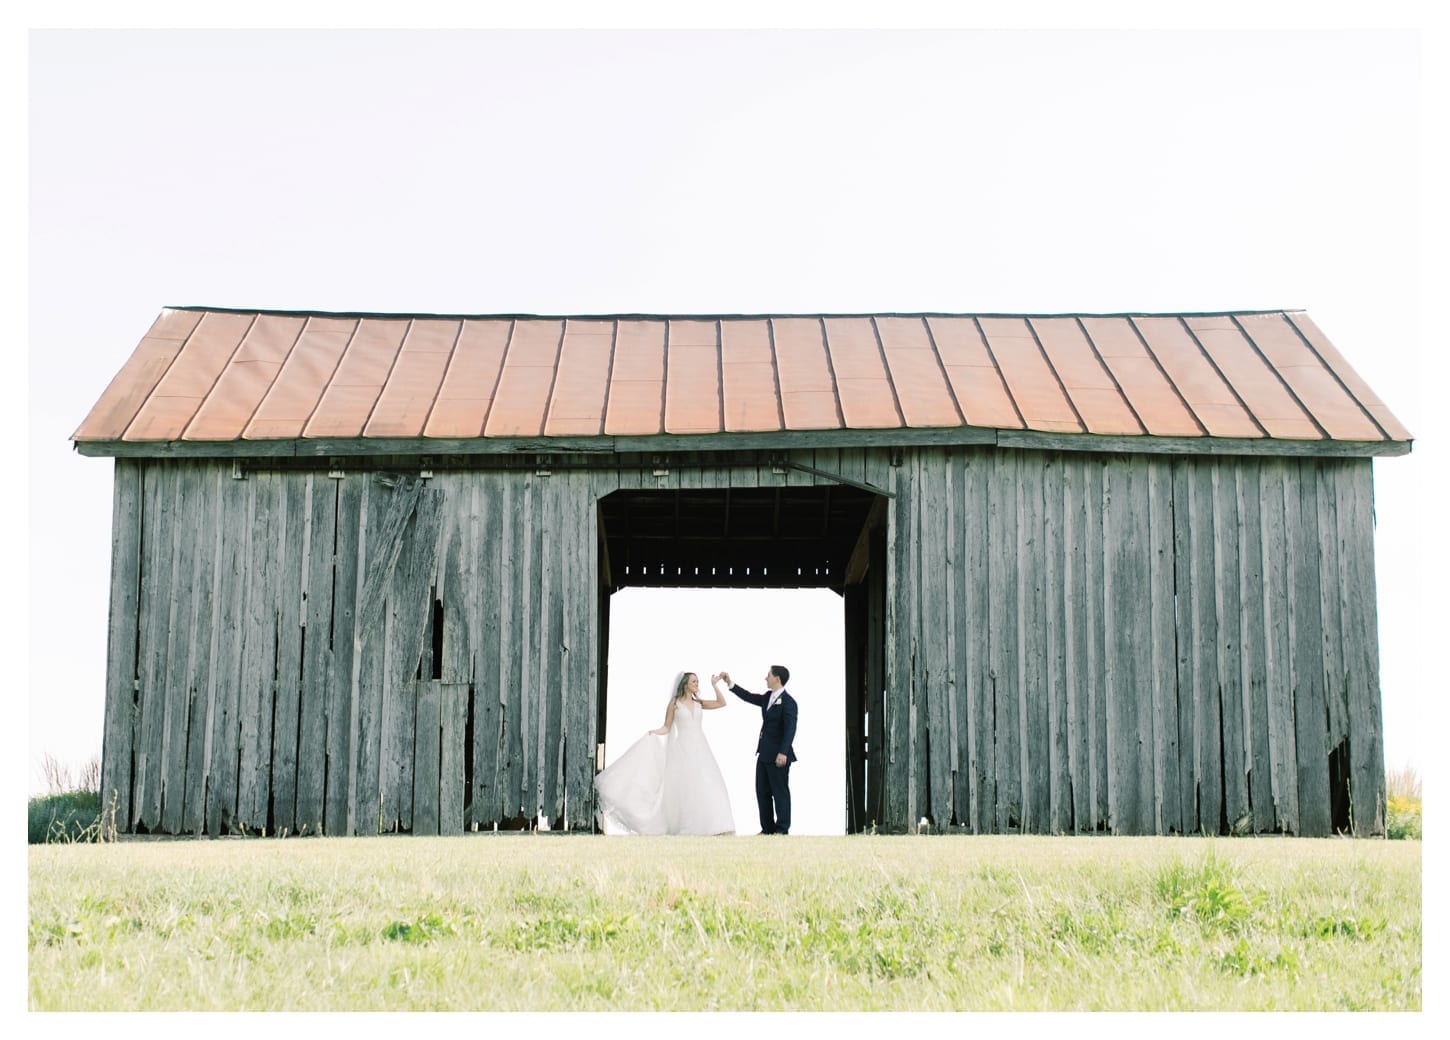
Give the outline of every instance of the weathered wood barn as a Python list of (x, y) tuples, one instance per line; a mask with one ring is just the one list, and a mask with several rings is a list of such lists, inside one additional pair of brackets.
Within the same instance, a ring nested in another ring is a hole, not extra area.
[(928, 816), (938, 832), (1382, 834), (1384, 785), (1373, 556), (1372, 457), (1407, 453), (1412, 438), (1302, 311), (1167, 315), (413, 316), (176, 308), (164, 310), (72, 438), (81, 454), (114, 458), (113, 554), (102, 784), (123, 831), (154, 833), (448, 833), (551, 821), (554, 828), (593, 830), (593, 782), (604, 725), (610, 594), (625, 586), (831, 587), (844, 597), (847, 688), (809, 693), (843, 700), (847, 737), (841, 756), (849, 830), (903, 831)]

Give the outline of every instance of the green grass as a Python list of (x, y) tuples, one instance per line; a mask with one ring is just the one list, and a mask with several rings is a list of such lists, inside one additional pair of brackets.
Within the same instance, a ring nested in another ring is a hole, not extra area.
[(32, 1010), (218, 1009), (363, 1010), (1083, 1010), (1417, 1009), (1421, 1008), (1421, 843), (1347, 840), (975, 837), (616, 838), (517, 834), (432, 838), (323, 838), (42, 845), (29, 848), (29, 1005)]

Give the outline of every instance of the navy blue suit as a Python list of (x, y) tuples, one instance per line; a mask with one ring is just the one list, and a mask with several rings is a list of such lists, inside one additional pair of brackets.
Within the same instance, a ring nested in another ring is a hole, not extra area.
[[(798, 710), (795, 700), (782, 688), (774, 706), (767, 709), (770, 693), (755, 694), (733, 684), (730, 691), (742, 700), (759, 706), (762, 711), (762, 725), (758, 742), (755, 786), (762, 834), (788, 834), (791, 820), (791, 801), (789, 789), (789, 770), (796, 757), (792, 748), (797, 724)], [(785, 754), (787, 761), (783, 767), (775, 764), (777, 754)]]

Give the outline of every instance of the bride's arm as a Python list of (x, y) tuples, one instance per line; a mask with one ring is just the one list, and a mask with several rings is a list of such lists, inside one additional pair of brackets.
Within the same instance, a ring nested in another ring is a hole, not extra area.
[(721, 679), (720, 675), (711, 675), (711, 682), (715, 695), (714, 699), (710, 701), (700, 700), (701, 708), (708, 709), (722, 708), (726, 706), (727, 702), (719, 685)]
[(654, 734), (664, 736), (668, 734), (672, 725), (675, 713), (677, 701), (671, 697), (667, 710), (664, 723), (661, 728), (649, 731)]

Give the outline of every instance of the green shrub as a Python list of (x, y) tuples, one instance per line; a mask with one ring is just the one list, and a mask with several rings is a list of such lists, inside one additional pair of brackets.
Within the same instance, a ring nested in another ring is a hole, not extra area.
[(75, 791), (29, 799), (28, 808), (28, 844), (101, 841), (103, 833), (101, 800), (98, 791)]

